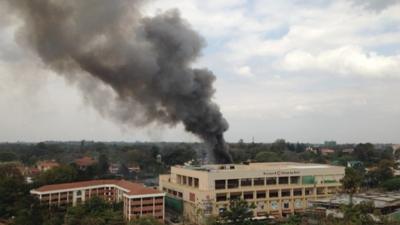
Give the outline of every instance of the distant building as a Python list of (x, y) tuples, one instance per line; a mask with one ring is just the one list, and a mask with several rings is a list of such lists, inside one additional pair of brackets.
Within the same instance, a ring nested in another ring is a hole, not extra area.
[(129, 172), (132, 173), (139, 173), (141, 171), (140, 166), (136, 165), (129, 165), (128, 168)]
[(156, 157), (156, 159), (158, 163), (162, 163), (162, 158), (161, 154), (158, 154)]
[(310, 146), (308, 147), (307, 147), (305, 151), (308, 152), (310, 152), (317, 153), (317, 148), (314, 148)]
[(343, 148), (342, 153), (348, 154), (352, 154), (354, 151), (354, 149), (352, 148), (347, 148), (349, 149), (344, 149)]
[(78, 159), (77, 159), (74, 161), (76, 165), (77, 165), (79, 169), (84, 170), (88, 167), (97, 163), (97, 161), (91, 157), (86, 156)]
[(323, 155), (328, 155), (336, 153), (335, 152), (335, 150), (327, 148), (322, 148), (321, 150), (320, 148), (320, 153)]
[(321, 164), (311, 164), (288, 162), (281, 162), (277, 163), (260, 163), (217, 165), (189, 166), (171, 166), (171, 174), (165, 175), (160, 175), (159, 188), (167, 193), (166, 204), (172, 206), (176, 209), (183, 211), (183, 215), (200, 224), (203, 217), (209, 215), (217, 215), (228, 208), (230, 200), (243, 199), (256, 205), (253, 213), (255, 217), (270, 215), (277, 217), (287, 216), (296, 213), (304, 212), (310, 200), (329, 197), (337, 193), (341, 186), (340, 180), (344, 177), (344, 167)]
[(99, 197), (110, 202), (123, 202), (123, 214), (126, 219), (130, 220), (144, 216), (150, 216), (162, 221), (165, 219), (164, 200), (165, 194), (155, 189), (145, 187), (143, 184), (135, 183), (123, 180), (93, 180), (89, 181), (75, 182), (70, 183), (47, 185), (31, 190), (31, 194), (37, 196), (41, 203), (50, 207), (55, 206), (74, 206), (84, 202), (92, 197)]
[(393, 154), (394, 155), (396, 155), (396, 152), (400, 150), (400, 144), (394, 144), (393, 146), (392, 144)]
[(363, 162), (355, 160), (351, 161), (348, 161), (347, 163), (347, 167), (354, 168), (359, 167), (363, 167)]
[(60, 166), (61, 165), (54, 160), (46, 160), (44, 161), (40, 161), (36, 164), (36, 168), (41, 172), (43, 172)]
[(109, 167), (109, 172), (112, 174), (118, 174), (119, 170), (119, 169), (121, 166), (120, 164), (114, 163), (112, 164), (110, 164)]
[[(375, 211), (379, 211), (383, 215), (388, 215), (397, 212), (400, 208), (400, 192), (386, 192), (384, 193), (372, 192), (370, 193), (361, 193), (353, 195), (353, 204), (359, 204), (362, 202), (372, 202), (375, 208)], [(331, 214), (337, 217), (343, 217), (339, 210), (342, 205), (346, 205), (350, 204), (350, 199), (348, 194), (341, 194), (328, 198), (318, 199), (310, 201), (310, 204), (314, 210), (314, 211), (320, 213), (318, 214), (329, 216), (327, 215)]]
[(333, 147), (337, 145), (336, 141), (325, 141), (324, 144), (324, 146), (329, 147)]

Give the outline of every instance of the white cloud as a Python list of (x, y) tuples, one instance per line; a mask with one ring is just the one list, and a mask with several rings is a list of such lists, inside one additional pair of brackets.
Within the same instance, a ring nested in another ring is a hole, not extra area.
[(250, 67), (248, 66), (243, 66), (238, 68), (237, 67), (236, 73), (241, 76), (244, 77), (253, 77), (254, 75)]
[(345, 46), (340, 48), (324, 51), (318, 54), (314, 54), (304, 51), (290, 51), (284, 58), (281, 66), (284, 69), (292, 71), (314, 71), (332, 74), (347, 75), (355, 75), (369, 77), (395, 77), (400, 78), (400, 55), (392, 56), (386, 56), (380, 55), (374, 52), (364, 52), (360, 47), (350, 46)]

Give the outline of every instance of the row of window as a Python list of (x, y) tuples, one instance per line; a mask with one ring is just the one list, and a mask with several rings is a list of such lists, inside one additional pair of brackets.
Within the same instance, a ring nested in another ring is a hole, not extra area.
[(197, 188), (199, 187), (199, 179), (197, 178), (181, 175), (177, 175), (177, 183), (183, 185), (191, 186)]
[[(266, 204), (257, 204), (256, 207), (257, 210), (263, 210), (267, 208), (269, 205), (270, 210), (289, 209), (291, 208), (291, 206), (295, 209), (299, 209), (303, 208), (306, 203), (299, 199), (298, 199), (293, 202), (289, 201), (280, 202), (276, 201), (272, 201), (265, 205)], [(229, 205), (224, 204), (224, 205), (219, 206), (219, 213), (221, 213), (225, 211), (228, 206)]]
[(183, 198), (183, 193), (181, 192), (176, 191), (171, 189), (163, 188), (163, 191), (168, 193), (169, 194), (179, 198)]
[(239, 188), (240, 184), (240, 187), (253, 186), (275, 185), (280, 184), (300, 184), (300, 177), (298, 176), (294, 176), (292, 177), (271, 177), (249, 178), (237, 179), (219, 180), (215, 180), (215, 189), (226, 189), (226, 188), (230, 189)]
[[(234, 200), (239, 199), (251, 200), (252, 199), (263, 199), (267, 198), (267, 196), (270, 198), (285, 197), (298, 196), (303, 196), (303, 189), (283, 189), (281, 190), (258, 191), (241, 192), (221, 193), (217, 193), (216, 196), (216, 200), (217, 202), (222, 201)], [(324, 195), (325, 193), (325, 188), (316, 188), (316, 190), (313, 189), (315, 188), (308, 188), (304, 189), (304, 195), (307, 196), (312, 195), (315, 193), (318, 195)], [(335, 192), (335, 189), (330, 189), (329, 188), (328, 193), (332, 193)]]

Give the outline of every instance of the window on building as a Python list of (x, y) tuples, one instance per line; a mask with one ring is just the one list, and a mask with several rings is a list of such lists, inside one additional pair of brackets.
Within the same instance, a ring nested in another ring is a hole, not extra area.
[(311, 185), (315, 184), (315, 177), (313, 176), (303, 176), (302, 179), (302, 184), (307, 185)]
[(215, 189), (225, 189), (226, 187), (226, 180), (215, 180)]
[(242, 187), (247, 186), (251, 186), (252, 184), (252, 180), (249, 178), (244, 178), (246, 179), (241, 179), (241, 185)]
[(187, 184), (187, 177), (186, 176), (182, 176), (182, 184), (185, 185)]
[(279, 184), (288, 184), (289, 182), (289, 178), (287, 177), (279, 177)]
[(266, 191), (257, 191), (256, 194), (256, 198), (258, 199), (262, 199), (266, 198)]
[(327, 191), (328, 194), (335, 194), (336, 192), (336, 187), (329, 187)]
[(193, 185), (193, 178), (192, 177), (188, 177), (188, 185), (191, 186)]
[(243, 198), (246, 200), (253, 199), (254, 195), (254, 193), (252, 192), (244, 192), (243, 194)]
[(276, 185), (277, 184), (277, 180), (276, 177), (267, 177), (266, 181), (267, 183), (267, 185)]
[(237, 200), (241, 199), (242, 193), (240, 192), (235, 192), (237, 193), (234, 192), (232, 193), (230, 193), (230, 200)]
[(285, 189), (281, 191), (281, 196), (284, 197), (290, 197), (291, 194), (289, 189)]
[(300, 182), (300, 177), (298, 176), (294, 176), (290, 177), (290, 183), (293, 184), (299, 184)]
[(313, 195), (314, 191), (313, 188), (306, 188), (305, 190), (305, 194), (306, 196), (311, 195)]
[(76, 193), (77, 196), (81, 196), (82, 195), (82, 191), (80, 190), (79, 189)]
[(189, 193), (189, 200), (193, 202), (195, 202), (195, 193)]
[(283, 208), (288, 209), (289, 207), (289, 202), (284, 202), (283, 204)]
[(317, 188), (317, 195), (324, 195), (325, 193), (325, 189), (323, 188)]
[(278, 190), (270, 190), (269, 193), (269, 197), (272, 198), (279, 197), (279, 195)]
[(257, 186), (264, 186), (265, 184), (265, 178), (254, 178), (254, 185)]
[(237, 179), (229, 179), (228, 182), (228, 188), (231, 189), (238, 188), (239, 186), (239, 180)]
[(182, 192), (178, 192), (178, 196), (179, 198), (183, 198), (183, 193)]
[(199, 186), (199, 179), (198, 178), (194, 178), (194, 184), (195, 188), (198, 188)]
[(293, 191), (293, 195), (296, 196), (301, 196), (302, 194), (302, 189), (294, 189)]
[(220, 194), (216, 194), (216, 201), (218, 202), (223, 201), (227, 201), (227, 194), (225, 193), (218, 193)]

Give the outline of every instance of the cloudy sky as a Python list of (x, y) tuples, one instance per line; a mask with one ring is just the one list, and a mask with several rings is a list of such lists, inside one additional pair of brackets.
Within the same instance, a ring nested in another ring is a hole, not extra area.
[[(207, 40), (207, 46), (203, 51), (202, 57), (196, 62), (196, 67), (208, 67), (217, 75), (215, 100), (231, 125), (226, 135), (228, 141), (235, 142), (241, 139), (269, 142), (281, 137), (289, 141), (320, 142), (327, 140), (335, 140), (339, 142), (385, 142), (400, 143), (400, 0), (279, 0), (179, 0), (154, 0), (143, 9), (143, 13), (150, 16), (171, 8), (178, 8), (182, 16)], [(87, 106), (78, 88), (45, 68), (34, 53), (27, 51), (16, 43), (16, 32), (21, 22), (16, 19), (5, 16), (0, 22), (0, 141), (82, 140), (169, 141), (198, 141), (195, 137), (183, 131), (182, 126), (172, 127), (151, 126), (144, 128), (135, 128), (122, 126), (102, 117), (93, 109)], [(5, 15), (5, 9), (0, 9), (0, 14)]]

